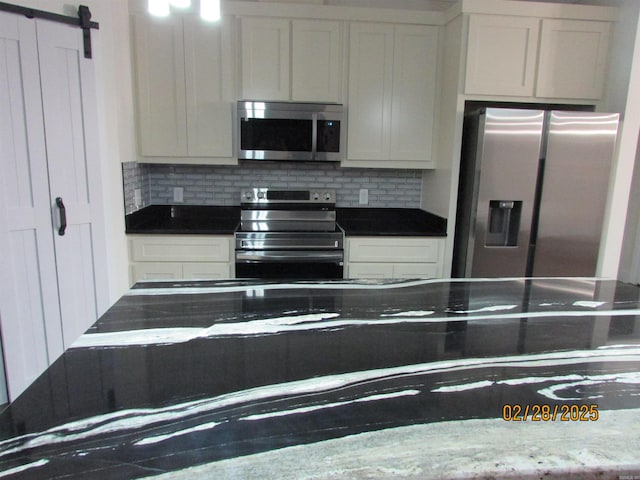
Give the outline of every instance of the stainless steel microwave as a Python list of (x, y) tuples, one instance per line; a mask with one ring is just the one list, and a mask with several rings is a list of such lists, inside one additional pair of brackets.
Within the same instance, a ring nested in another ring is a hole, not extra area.
[(277, 102), (239, 101), (237, 105), (238, 139), (238, 158), (250, 160), (324, 161), (339, 161), (343, 159), (346, 142), (346, 129), (343, 106), (335, 104), (297, 103)]

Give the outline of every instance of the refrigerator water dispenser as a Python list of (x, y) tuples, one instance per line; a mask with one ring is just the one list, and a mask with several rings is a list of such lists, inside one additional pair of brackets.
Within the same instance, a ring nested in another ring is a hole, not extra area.
[(487, 247), (513, 247), (518, 245), (518, 234), (520, 230), (520, 223), (522, 208), (522, 201), (505, 200), (490, 200), (489, 205), (489, 214), (485, 244)]

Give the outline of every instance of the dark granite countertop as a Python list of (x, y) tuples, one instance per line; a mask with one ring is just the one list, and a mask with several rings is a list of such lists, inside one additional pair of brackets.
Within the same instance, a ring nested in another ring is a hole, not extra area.
[(420, 209), (398, 208), (337, 208), (337, 223), (344, 229), (347, 236), (446, 236), (447, 221), (443, 218)]
[[(126, 216), (126, 233), (131, 234), (233, 234), (240, 225), (240, 207), (233, 206), (151, 205)], [(347, 236), (399, 236), (446, 236), (446, 219), (419, 209), (387, 208), (336, 208), (337, 221)]]
[(611, 478), (640, 474), (639, 446), (640, 403), (640, 288), (612, 280), (536, 279), (293, 282), (289, 283), (246, 281), (139, 283), (113, 306), (0, 415), (0, 476), (24, 479), (244, 478)]
[(230, 206), (167, 205), (166, 205), (151, 205), (125, 216), (126, 233), (133, 234), (233, 234), (240, 224), (240, 207)]

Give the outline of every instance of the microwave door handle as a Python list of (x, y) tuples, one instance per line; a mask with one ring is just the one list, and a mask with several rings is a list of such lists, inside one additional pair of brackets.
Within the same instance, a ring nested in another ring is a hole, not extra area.
[(311, 156), (312, 160), (316, 160), (317, 154), (317, 141), (318, 131), (317, 133), (318, 114), (316, 113), (312, 113), (312, 149)]

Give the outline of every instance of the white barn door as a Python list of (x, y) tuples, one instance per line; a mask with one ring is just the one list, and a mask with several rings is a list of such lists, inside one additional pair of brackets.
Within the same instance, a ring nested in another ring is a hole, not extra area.
[[(94, 82), (91, 61), (83, 58), (82, 33), (78, 28), (41, 20), (31, 20), (19, 15), (0, 12), (0, 323), (10, 399), (14, 399), (92, 323), (106, 306), (106, 270), (104, 266), (104, 235), (97, 145)], [(67, 207), (67, 228), (64, 236), (58, 235), (60, 212), (55, 200), (59, 196)]]
[[(105, 245), (101, 183), (93, 60), (84, 58), (83, 39), (80, 29), (63, 24), (37, 20), (37, 32), (46, 142), (50, 187), (50, 204), (53, 209), (53, 224), (62, 324), (62, 345), (50, 345), (58, 356), (97, 319), (98, 314), (106, 308), (107, 296)], [(64, 235), (59, 235), (61, 209), (56, 203), (57, 198), (61, 199), (65, 209), (67, 225)]]

